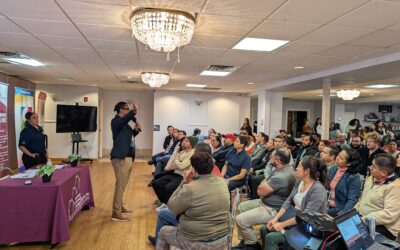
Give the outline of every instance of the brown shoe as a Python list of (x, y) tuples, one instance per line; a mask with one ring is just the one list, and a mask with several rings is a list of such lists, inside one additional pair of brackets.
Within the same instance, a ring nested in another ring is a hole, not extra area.
[(112, 220), (117, 221), (129, 221), (130, 219), (130, 217), (126, 214), (121, 213), (123, 212), (113, 212), (112, 216)]
[(123, 206), (121, 208), (121, 213), (124, 214), (129, 214), (133, 213), (133, 210), (130, 209)]

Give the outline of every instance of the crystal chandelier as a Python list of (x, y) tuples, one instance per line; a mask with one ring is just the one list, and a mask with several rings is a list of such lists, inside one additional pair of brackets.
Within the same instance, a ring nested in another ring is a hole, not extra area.
[(360, 91), (355, 89), (343, 89), (339, 91), (337, 91), (337, 95), (338, 97), (343, 99), (344, 100), (352, 100), (360, 95)]
[(139, 41), (147, 45), (152, 49), (157, 51), (170, 52), (174, 51), (178, 47), (184, 46), (190, 42), (194, 33), (194, 26), (195, 28), (194, 18), (191, 14), (184, 12), (173, 10), (159, 9), (147, 8), (145, 9), (140, 9), (133, 12), (131, 16), (131, 24), (133, 35)]
[(157, 88), (167, 84), (169, 82), (170, 76), (169, 74), (165, 73), (148, 72), (144, 72), (140, 74), (143, 82), (153, 88)]

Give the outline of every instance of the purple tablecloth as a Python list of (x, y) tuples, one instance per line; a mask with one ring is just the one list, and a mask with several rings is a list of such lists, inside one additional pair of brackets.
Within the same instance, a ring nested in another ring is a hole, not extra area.
[(52, 177), (51, 183), (43, 183), (41, 177), (33, 177), (31, 185), (23, 185), (27, 179), (7, 179), (0, 182), (0, 244), (6, 244), (14, 242), (28, 242), (49, 241), (53, 244), (59, 243), (70, 239), (69, 226), (70, 221), (78, 214), (85, 205), (94, 206), (94, 202), (89, 169), (89, 165), (80, 165), (76, 168), (68, 167), (60, 170), (56, 170)]

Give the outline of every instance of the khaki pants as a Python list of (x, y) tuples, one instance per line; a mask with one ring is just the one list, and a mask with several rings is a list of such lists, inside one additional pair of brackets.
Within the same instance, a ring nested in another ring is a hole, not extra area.
[(276, 210), (268, 207), (261, 203), (261, 199), (256, 199), (254, 200), (250, 200), (240, 203), (238, 210), (241, 213), (237, 216), (236, 220), (238, 232), (238, 237), (241, 241), (243, 239), (245, 244), (255, 244), (257, 241), (256, 233), (254, 231), (252, 226), (260, 224), (265, 224), (272, 219), (276, 215)]
[(208, 242), (190, 241), (180, 236), (179, 232), (177, 227), (169, 226), (163, 226), (160, 231), (158, 237), (156, 246), (156, 250), (169, 250), (171, 245), (172, 246), (176, 247), (182, 250), (223, 250), (227, 249), (228, 241), (226, 236), (221, 238), (214, 241)]
[(125, 188), (128, 183), (132, 168), (132, 158), (128, 157), (124, 158), (126, 159), (113, 159), (111, 160), (115, 175), (116, 180), (115, 184), (115, 188), (113, 200), (113, 212), (120, 212), (122, 207), (123, 199)]

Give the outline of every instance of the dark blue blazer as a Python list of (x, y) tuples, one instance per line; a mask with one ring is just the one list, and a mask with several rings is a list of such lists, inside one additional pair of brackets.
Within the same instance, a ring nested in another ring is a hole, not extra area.
[[(335, 200), (336, 208), (328, 208), (328, 213), (333, 216), (339, 215), (343, 213), (352, 209), (358, 201), (360, 197), (361, 187), (361, 181), (360, 177), (358, 173), (350, 173), (347, 171), (341, 178), (337, 184), (335, 188)], [(333, 166), (328, 172), (329, 181), (333, 179), (336, 173), (338, 168), (337, 166)]]

